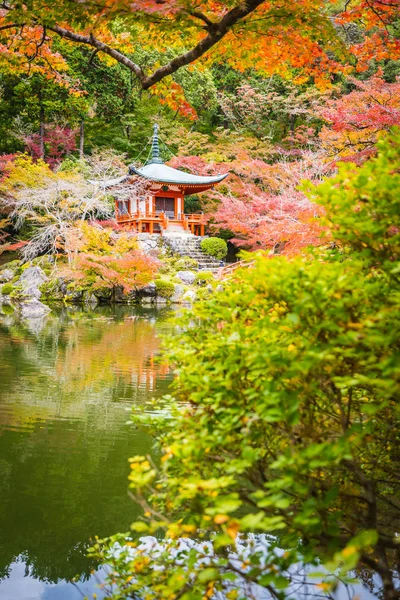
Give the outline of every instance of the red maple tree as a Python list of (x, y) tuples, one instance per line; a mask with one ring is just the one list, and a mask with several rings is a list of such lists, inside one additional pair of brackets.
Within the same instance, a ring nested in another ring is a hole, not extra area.
[(67, 155), (77, 149), (76, 141), (77, 131), (68, 127), (55, 126), (46, 126), (44, 133), (43, 140), (45, 152), (45, 156), (42, 158), (41, 142), (41, 137), (39, 133), (30, 134), (24, 136), (23, 140), (30, 154), (34, 159), (43, 158), (52, 168), (56, 167), (62, 160)]
[(344, 160), (359, 163), (376, 153), (375, 146), (379, 133), (387, 130), (395, 125), (400, 125), (400, 77), (393, 83), (387, 83), (382, 76), (382, 72), (378, 73), (366, 81), (360, 81), (354, 78), (348, 79), (355, 88), (351, 92), (336, 99), (329, 100), (319, 111), (328, 124), (324, 126), (320, 134), (323, 145), (330, 156)]

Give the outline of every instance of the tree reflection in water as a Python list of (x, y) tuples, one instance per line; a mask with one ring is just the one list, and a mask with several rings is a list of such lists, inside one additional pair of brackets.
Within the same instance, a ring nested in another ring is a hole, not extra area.
[(87, 559), (86, 552), (93, 535), (104, 536), (126, 530), (135, 518), (137, 509), (127, 495), (128, 456), (154, 452), (153, 441), (144, 433), (133, 430), (126, 423), (132, 403), (144, 404), (148, 399), (166, 392), (171, 378), (168, 369), (155, 361), (159, 348), (158, 333), (170, 327), (167, 322), (168, 310), (160, 311), (117, 307), (85, 311), (81, 309), (65, 309), (50, 314), (39, 331), (32, 333), (32, 325), (19, 322), (12, 316), (0, 317), (0, 397), (0, 577), (7, 577), (11, 564), (18, 559), (24, 561), (28, 573), (41, 581), (56, 582), (78, 576), (88, 577), (95, 564)]

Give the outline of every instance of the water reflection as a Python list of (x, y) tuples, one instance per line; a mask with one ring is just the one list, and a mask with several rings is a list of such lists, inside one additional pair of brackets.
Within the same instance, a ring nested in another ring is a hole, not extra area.
[(0, 585), (0, 597), (5, 600), (26, 597), (30, 600), (44, 598), (81, 597), (81, 593), (65, 582), (75, 576), (88, 577), (95, 566), (85, 556), (92, 535), (104, 536), (127, 529), (136, 515), (136, 508), (127, 496), (128, 457), (132, 454), (154, 452), (152, 440), (142, 432), (133, 431), (126, 423), (130, 406), (166, 392), (171, 376), (155, 359), (159, 348), (158, 333), (167, 328), (167, 311), (157, 312), (153, 309), (118, 308), (98, 308), (90, 312), (77, 309), (66, 309), (49, 315), (37, 332), (9, 315), (0, 319), (0, 575), (5, 580)]

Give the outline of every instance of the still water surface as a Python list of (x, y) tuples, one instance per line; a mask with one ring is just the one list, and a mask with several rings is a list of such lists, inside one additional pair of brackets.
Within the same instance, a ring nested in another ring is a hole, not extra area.
[[(95, 593), (102, 597), (90, 570), (97, 567), (85, 556), (93, 535), (105, 536), (128, 529), (136, 514), (136, 507), (127, 495), (128, 456), (155, 452), (151, 437), (126, 424), (132, 404), (145, 407), (146, 400), (165, 394), (172, 377), (155, 359), (159, 349), (159, 333), (168, 330), (168, 310), (107, 307), (89, 311), (73, 308), (54, 311), (42, 322), (19, 322), (11, 315), (0, 315), (0, 600), (73, 600)], [(81, 579), (77, 586), (68, 581), (76, 576)]]

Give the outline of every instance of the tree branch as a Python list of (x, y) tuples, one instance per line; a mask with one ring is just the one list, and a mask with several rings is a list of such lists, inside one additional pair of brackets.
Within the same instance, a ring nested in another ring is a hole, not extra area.
[(182, 67), (192, 63), (202, 56), (215, 45), (231, 30), (234, 25), (257, 9), (266, 0), (247, 0), (247, 2), (236, 6), (229, 11), (219, 22), (214, 23), (207, 17), (201, 13), (195, 12), (191, 14), (205, 22), (205, 28), (208, 33), (199, 43), (186, 53), (174, 59), (167, 64), (159, 68), (150, 75), (146, 76), (142, 68), (122, 53), (97, 39), (92, 35), (82, 35), (56, 25), (48, 25), (47, 28), (64, 38), (74, 42), (89, 45), (99, 51), (104, 52), (129, 69), (135, 74), (140, 82), (142, 89), (147, 90), (166, 77), (174, 73)]

